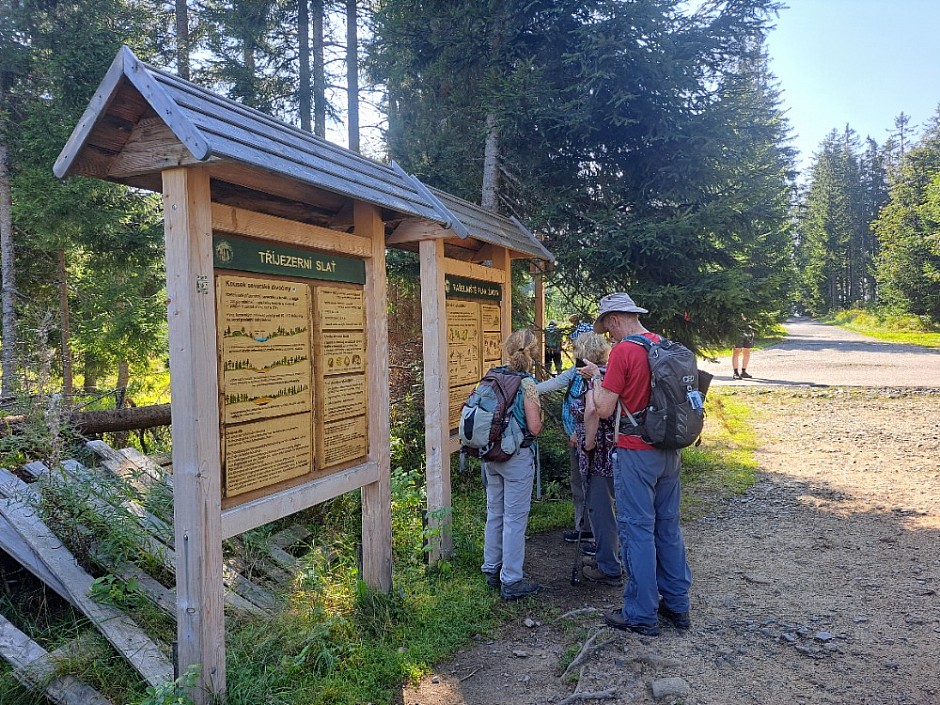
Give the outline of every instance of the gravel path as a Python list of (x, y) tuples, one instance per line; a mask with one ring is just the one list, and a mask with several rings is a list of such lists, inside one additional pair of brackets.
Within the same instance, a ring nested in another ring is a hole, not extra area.
[[(750, 370), (760, 378), (725, 390), (755, 410), (751, 422), (759, 441), (757, 482), (749, 491), (705, 516), (683, 523), (694, 575), (691, 631), (684, 633), (666, 627), (658, 638), (647, 638), (606, 629), (597, 614), (621, 600), (618, 588), (568, 583), (573, 552), (558, 532), (533, 536), (527, 543), (526, 570), (545, 587), (543, 594), (519, 606), (517, 618), (496, 638), (483, 637), (413, 687), (404, 688), (400, 705), (537, 705), (594, 701), (620, 704), (755, 705), (930, 705), (940, 702), (940, 421), (940, 352), (878, 342), (808, 320), (788, 322), (788, 340), (766, 351), (756, 351)], [(585, 642), (596, 647), (568, 677), (562, 677), (563, 667)]]
[(748, 372), (754, 376), (753, 380), (736, 381), (731, 379), (731, 357), (721, 358), (718, 364), (703, 363), (703, 368), (717, 375), (712, 384), (751, 385), (802, 385), (820, 387), (839, 386), (888, 387), (923, 387), (940, 389), (940, 349), (889, 343), (809, 319), (797, 318), (786, 321), (787, 337), (780, 343), (766, 349), (752, 351)]

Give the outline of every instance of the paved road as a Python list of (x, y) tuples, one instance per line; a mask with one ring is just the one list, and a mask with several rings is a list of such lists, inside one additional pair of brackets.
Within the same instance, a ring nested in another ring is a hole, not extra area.
[(912, 387), (940, 388), (940, 350), (886, 342), (804, 318), (794, 318), (785, 323), (787, 337), (780, 343), (770, 348), (752, 351), (748, 372), (754, 376), (753, 380), (736, 381), (731, 379), (731, 357), (721, 358), (718, 364), (701, 363), (702, 368), (716, 375), (713, 384), (738, 385), (789, 385), (823, 387), (829, 386)]

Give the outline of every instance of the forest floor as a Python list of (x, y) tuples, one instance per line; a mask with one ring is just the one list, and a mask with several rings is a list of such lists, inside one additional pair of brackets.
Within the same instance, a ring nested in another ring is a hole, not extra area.
[[(754, 410), (749, 420), (759, 440), (757, 482), (746, 492), (683, 524), (693, 575), (691, 629), (684, 633), (665, 625), (659, 637), (645, 637), (604, 627), (602, 612), (621, 603), (620, 588), (570, 582), (575, 547), (563, 542), (560, 531), (529, 537), (525, 570), (545, 587), (541, 595), (519, 603), (517, 615), (499, 634), (482, 635), (414, 687), (402, 690), (402, 705), (537, 705), (580, 702), (645, 703), (793, 705), (814, 703), (921, 705), (940, 702), (940, 465), (939, 389), (739, 385), (727, 390)], [(582, 665), (563, 672), (585, 643), (589, 646)]]

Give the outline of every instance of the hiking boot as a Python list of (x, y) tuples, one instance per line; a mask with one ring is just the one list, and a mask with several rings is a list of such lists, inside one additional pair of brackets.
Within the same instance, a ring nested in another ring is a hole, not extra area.
[(624, 631), (628, 630), (644, 636), (658, 636), (660, 632), (658, 625), (629, 624), (625, 619), (620, 608), (615, 608), (604, 613), (604, 621), (607, 626)]
[(524, 578), (514, 582), (501, 584), (500, 593), (503, 600), (511, 601), (537, 594), (541, 590), (541, 586), (537, 582)]
[(691, 623), (688, 611), (682, 612), (676, 612), (672, 610), (661, 600), (658, 609), (658, 613), (660, 617), (669, 622), (675, 627), (680, 630), (687, 630), (691, 628)]
[(593, 541), (593, 533), (590, 531), (584, 531), (571, 530), (564, 532), (563, 537), (566, 542), (573, 543), (579, 542), (579, 532), (580, 534), (580, 542), (586, 542)]
[(596, 556), (597, 548), (596, 542), (591, 541), (590, 543), (585, 543), (581, 545), (580, 550), (583, 555), (592, 557)]
[(582, 555), (581, 558), (581, 565), (586, 566), (590, 566), (596, 568), (597, 564), (596, 556), (592, 556)]
[(742, 370), (740, 374), (740, 378), (743, 379), (750, 379), (754, 378), (750, 374), (745, 371), (747, 370)]
[(590, 582), (600, 584), (617, 587), (622, 586), (623, 582), (620, 575), (614, 576), (608, 575), (604, 573), (596, 567), (586, 565), (582, 567), (582, 574), (584, 578)]
[(498, 570), (495, 572), (484, 572), (486, 583), (489, 587), (496, 589), (500, 589), (500, 583), (499, 572)]

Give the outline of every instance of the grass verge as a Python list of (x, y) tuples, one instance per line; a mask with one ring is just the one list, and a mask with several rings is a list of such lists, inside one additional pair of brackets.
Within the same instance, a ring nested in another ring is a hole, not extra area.
[(940, 331), (936, 330), (936, 325), (932, 325), (922, 317), (910, 315), (900, 316), (882, 312), (853, 309), (838, 312), (824, 319), (825, 322), (884, 341), (916, 345), (933, 348), (940, 348)]
[(749, 408), (733, 390), (713, 387), (708, 396), (706, 425), (700, 446), (686, 448), (683, 452), (682, 486), (683, 490), (682, 505), (683, 518), (688, 519), (705, 514), (719, 503), (748, 489), (755, 481), (757, 469), (755, 454), (758, 440), (746, 419), (751, 412)]

